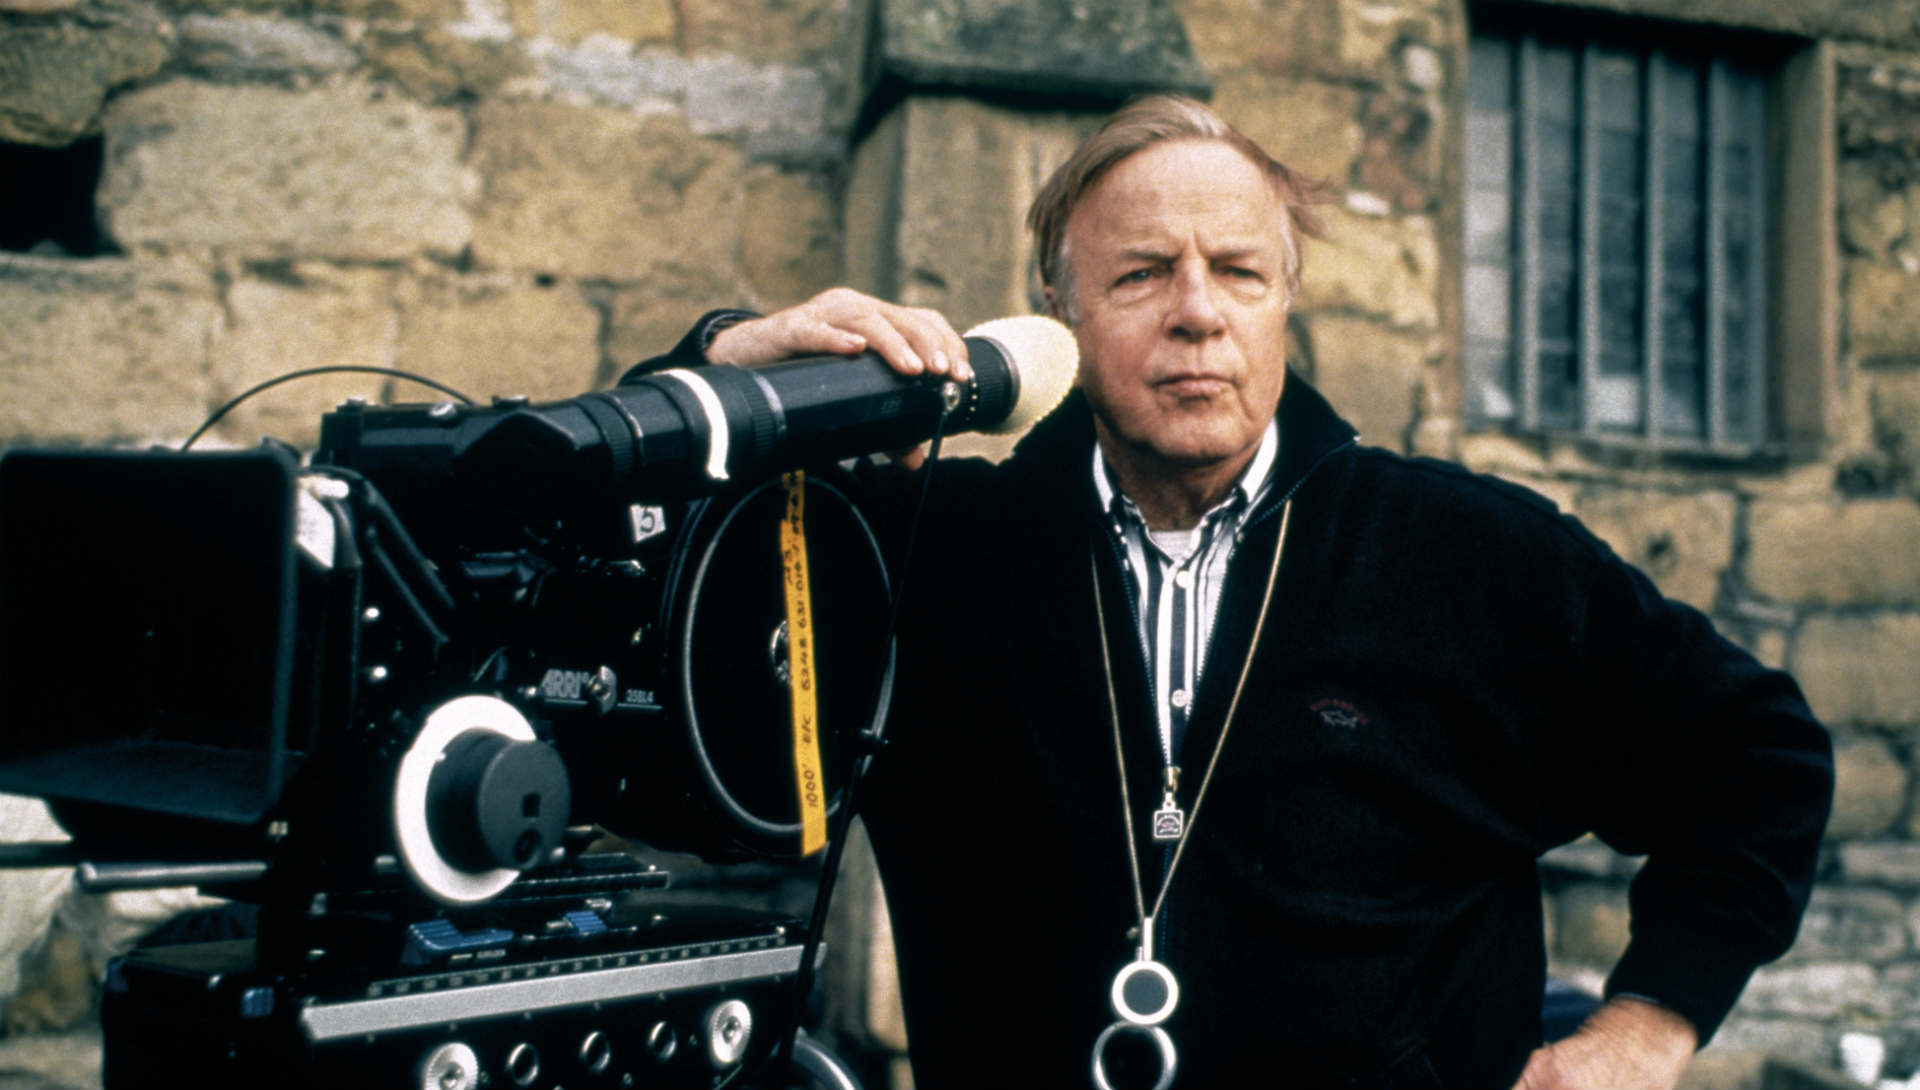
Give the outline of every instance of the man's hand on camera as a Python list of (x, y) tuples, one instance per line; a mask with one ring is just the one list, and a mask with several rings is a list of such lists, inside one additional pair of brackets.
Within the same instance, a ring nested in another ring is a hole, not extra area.
[(723, 329), (706, 348), (709, 362), (752, 367), (806, 355), (854, 355), (871, 348), (899, 373), (949, 375), (964, 382), (971, 377), (964, 341), (942, 315), (932, 309), (900, 306), (845, 288), (834, 288), (793, 307)]
[(1533, 1051), (1514, 1090), (1560, 1090), (1564, 1088), (1670, 1088), (1676, 1085), (1698, 1045), (1694, 1027), (1684, 1016), (1657, 1004), (1627, 997), (1615, 997), (1596, 1010), (1571, 1037)]
[[(833, 288), (791, 308), (725, 328), (710, 343), (705, 352), (710, 362), (751, 368), (806, 355), (853, 355), (872, 349), (898, 373), (911, 376), (930, 373), (967, 381), (972, 377), (964, 341), (943, 316), (934, 310), (892, 304), (847, 288)], [(924, 446), (890, 453), (893, 459), (915, 470), (924, 462)]]

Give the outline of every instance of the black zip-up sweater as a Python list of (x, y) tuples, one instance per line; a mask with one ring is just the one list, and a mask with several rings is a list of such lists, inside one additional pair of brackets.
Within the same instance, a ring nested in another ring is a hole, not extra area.
[[(1647, 860), (1631, 890), (1633, 940), (1608, 986), (1670, 1004), (1710, 1038), (1753, 970), (1791, 945), (1806, 900), (1833, 787), (1830, 743), (1788, 676), (1765, 668), (1532, 492), (1452, 466), (1366, 448), (1309, 385), (1290, 374), (1279, 411), (1281, 446), (1273, 484), (1235, 552), (1181, 758), (1192, 786), (1213, 749), (1246, 654), (1287, 501), (1294, 505), (1271, 608), (1226, 745), (1169, 895), (1162, 958), (1181, 980), (1181, 1003), (1166, 1026), (1181, 1053), (1178, 1085), (1510, 1085), (1539, 1039), (1544, 960), (1537, 856), (1589, 830)], [(936, 467), (913, 563), (888, 751), (875, 762), (864, 809), (889, 899), (917, 1086), (1088, 1085), (1092, 1040), (1114, 1019), (1107, 993), (1115, 971), (1132, 956), (1135, 915), (1090, 565), (1099, 564), (1137, 830), (1159, 804), (1157, 741), (1133, 617), (1091, 482), (1092, 417), (1077, 394), (1030, 433), (1007, 462), (949, 461)], [(1140, 845), (1149, 904), (1164, 866), (1160, 847)]]

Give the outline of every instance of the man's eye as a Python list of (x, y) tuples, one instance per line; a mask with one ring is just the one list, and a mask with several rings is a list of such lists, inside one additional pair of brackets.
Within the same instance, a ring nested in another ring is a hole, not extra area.
[(1142, 283), (1151, 278), (1154, 270), (1150, 268), (1140, 268), (1127, 271), (1118, 278), (1116, 284)]

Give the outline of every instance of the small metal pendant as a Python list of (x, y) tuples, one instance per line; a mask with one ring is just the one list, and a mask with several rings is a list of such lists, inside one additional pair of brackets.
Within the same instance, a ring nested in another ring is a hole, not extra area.
[(1152, 819), (1152, 839), (1159, 842), (1167, 842), (1178, 841), (1184, 833), (1186, 817), (1182, 809), (1172, 804), (1173, 800), (1169, 797), (1163, 807), (1153, 812)]

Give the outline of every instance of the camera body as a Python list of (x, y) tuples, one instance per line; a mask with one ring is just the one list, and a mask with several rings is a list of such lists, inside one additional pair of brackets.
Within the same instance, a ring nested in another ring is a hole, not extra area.
[(358, 1081), (449, 1086), (708, 1085), (759, 1060), (789, 1031), (797, 1004), (774, 999), (800, 969), (806, 925), (778, 914), (667, 904), (665, 873), (623, 854), (590, 850), (605, 834), (717, 862), (798, 858), (801, 824), (791, 730), (786, 587), (792, 573), (778, 541), (794, 488), (804, 489), (821, 754), (829, 805), (885, 716), (894, 662), (884, 629), (890, 592), (879, 537), (861, 509), (852, 477), (828, 463), (794, 484), (770, 475), (717, 483), (676, 465), (609, 484), (553, 474), (500, 440), (526, 406), (509, 400), (489, 407), (346, 405), (327, 416), (310, 466), (273, 442), (243, 453), (15, 451), (0, 462), (0, 790), (46, 797), (98, 887), (166, 880), (260, 907), (256, 937), (143, 951), (114, 968), (106, 1001), (109, 1084), (151, 1081), (155, 1065), (222, 1086), (271, 1075), (312, 1086)]

